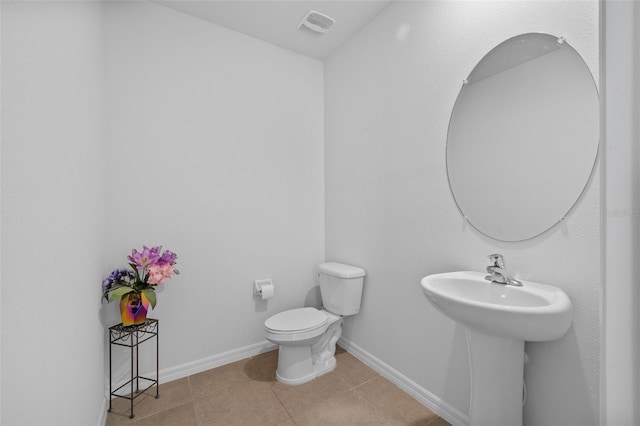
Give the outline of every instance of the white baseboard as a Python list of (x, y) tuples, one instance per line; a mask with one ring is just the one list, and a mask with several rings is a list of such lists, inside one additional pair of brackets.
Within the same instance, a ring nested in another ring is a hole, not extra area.
[(103, 400), (102, 405), (99, 414), (97, 424), (97, 426), (104, 426), (106, 425), (108, 405), (108, 398), (106, 394)]
[(247, 358), (276, 349), (278, 346), (265, 340), (254, 344), (221, 353), (183, 364), (165, 369), (159, 371), (159, 382), (162, 383), (168, 382), (189, 376), (204, 371)]
[(351, 354), (389, 380), (406, 392), (419, 402), (454, 426), (467, 426), (469, 422), (468, 416), (451, 406), (441, 399), (379, 359), (360, 347), (356, 344), (349, 341), (342, 337), (337, 343)]

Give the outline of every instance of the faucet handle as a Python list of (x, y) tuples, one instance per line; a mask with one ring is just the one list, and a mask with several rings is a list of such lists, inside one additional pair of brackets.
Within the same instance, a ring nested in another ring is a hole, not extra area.
[(492, 261), (492, 266), (502, 268), (506, 267), (505, 266), (505, 264), (503, 255), (499, 254), (492, 254), (487, 257)]

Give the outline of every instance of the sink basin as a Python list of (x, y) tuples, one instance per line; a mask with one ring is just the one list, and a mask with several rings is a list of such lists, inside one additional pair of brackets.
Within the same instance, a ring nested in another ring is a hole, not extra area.
[(465, 326), (470, 365), (471, 383), (469, 418), (469, 426), (522, 426), (524, 355), (524, 341), (546, 341), (560, 339), (568, 330), (572, 320), (572, 305), (570, 299), (560, 288), (523, 280), (521, 287), (492, 283), (484, 279), (486, 274), (475, 272), (452, 272), (427, 276), (421, 280), (422, 289), (431, 303), (443, 314)]
[(476, 329), (490, 335), (517, 339), (527, 341), (546, 341), (560, 339), (569, 329), (572, 319), (572, 305), (570, 299), (561, 288), (522, 280), (523, 287), (491, 283), (483, 278), (487, 274), (466, 271), (430, 275), (422, 279), (421, 284), (424, 292), (433, 305), (445, 315), (469, 328)]

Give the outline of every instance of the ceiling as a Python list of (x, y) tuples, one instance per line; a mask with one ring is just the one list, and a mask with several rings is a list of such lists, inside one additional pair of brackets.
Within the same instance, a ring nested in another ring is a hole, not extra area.
[[(328, 57), (386, 7), (393, 0), (234, 0), (153, 0), (157, 3), (192, 16), (254, 37), (293, 51), (322, 60)], [(310, 9), (326, 14), (336, 20), (335, 25), (324, 36), (296, 28), (305, 14)]]

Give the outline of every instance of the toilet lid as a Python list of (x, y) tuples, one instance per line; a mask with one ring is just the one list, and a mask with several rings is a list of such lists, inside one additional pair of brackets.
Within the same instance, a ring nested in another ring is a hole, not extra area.
[(292, 332), (312, 329), (320, 327), (327, 323), (328, 318), (323, 312), (311, 307), (290, 310), (274, 315), (265, 321), (265, 327), (271, 330), (282, 332)]

